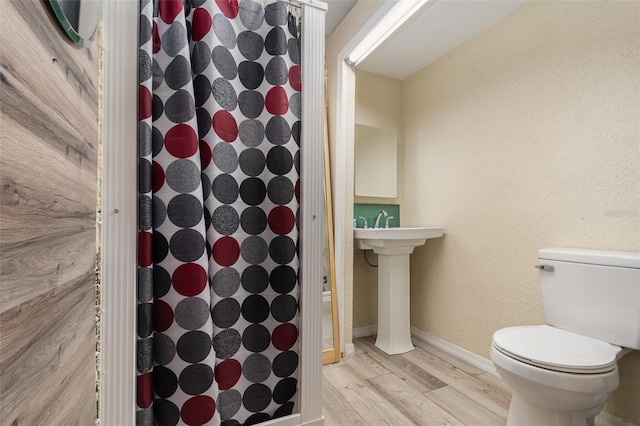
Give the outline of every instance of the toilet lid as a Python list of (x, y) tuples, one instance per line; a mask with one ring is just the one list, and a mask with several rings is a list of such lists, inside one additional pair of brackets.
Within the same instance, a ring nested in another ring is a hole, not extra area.
[(493, 335), (493, 343), (495, 347), (506, 355), (526, 363), (552, 370), (573, 373), (587, 373), (591, 374), (611, 371), (616, 366), (616, 347), (606, 342), (545, 325), (531, 326), (511, 327), (499, 330)]

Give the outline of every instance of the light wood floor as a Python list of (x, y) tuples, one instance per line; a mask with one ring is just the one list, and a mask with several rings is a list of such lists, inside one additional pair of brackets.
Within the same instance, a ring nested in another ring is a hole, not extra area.
[[(341, 362), (323, 367), (323, 413), (326, 425), (350, 426), (355, 425), (467, 425), (488, 426), (505, 424), (511, 397), (509, 388), (499, 378), (467, 363), (427, 343), (414, 339), (416, 349), (405, 354), (389, 356), (374, 346), (374, 337), (365, 337), (354, 340), (356, 355)], [(630, 425), (606, 413), (602, 413), (596, 419), (596, 426), (617, 426)]]

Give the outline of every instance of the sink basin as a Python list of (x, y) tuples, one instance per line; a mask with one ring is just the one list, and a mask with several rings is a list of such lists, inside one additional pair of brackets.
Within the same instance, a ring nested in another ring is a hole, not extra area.
[(371, 249), (375, 251), (379, 249), (408, 248), (412, 249), (425, 243), (426, 239), (442, 237), (444, 233), (444, 227), (402, 227), (398, 228), (382, 228), (354, 229), (354, 236), (356, 247), (364, 250)]

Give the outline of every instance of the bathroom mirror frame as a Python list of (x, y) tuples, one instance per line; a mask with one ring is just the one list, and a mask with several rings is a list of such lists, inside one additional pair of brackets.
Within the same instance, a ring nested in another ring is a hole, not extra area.
[(327, 111), (327, 104), (325, 101), (324, 128), (324, 173), (326, 224), (326, 237), (324, 243), (326, 248), (325, 255), (328, 255), (328, 262), (324, 263), (328, 265), (328, 270), (325, 270), (325, 275), (329, 281), (331, 296), (331, 318), (333, 347), (322, 350), (322, 365), (339, 362), (340, 358), (340, 346), (338, 316), (336, 281), (335, 258), (334, 229), (330, 166)]
[(72, 41), (82, 47), (88, 47), (94, 41), (102, 15), (103, 8), (103, 4), (102, 0), (47, 0), (55, 16), (63, 30)]
[(354, 155), (355, 165), (355, 196), (387, 198), (397, 198), (397, 130), (355, 123), (355, 151)]

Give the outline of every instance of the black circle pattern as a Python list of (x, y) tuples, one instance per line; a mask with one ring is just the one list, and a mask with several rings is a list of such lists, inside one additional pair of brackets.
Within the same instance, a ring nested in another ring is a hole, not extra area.
[[(300, 102), (299, 85), (300, 42), (296, 37), (298, 23), (283, 3), (263, 4), (254, 0), (224, 1), (190, 0), (177, 9), (166, 7), (154, 10), (153, 2), (141, 1), (140, 31), (139, 218), (140, 245), (138, 283), (138, 385), (142, 389), (152, 388), (156, 396), (139, 395), (138, 424), (253, 424), (292, 414), (297, 385), (298, 343), (290, 339), (298, 325), (298, 202), (296, 195), (300, 169)], [(195, 403), (198, 409), (187, 414), (182, 407)], [(202, 403), (207, 398), (215, 404)]]

